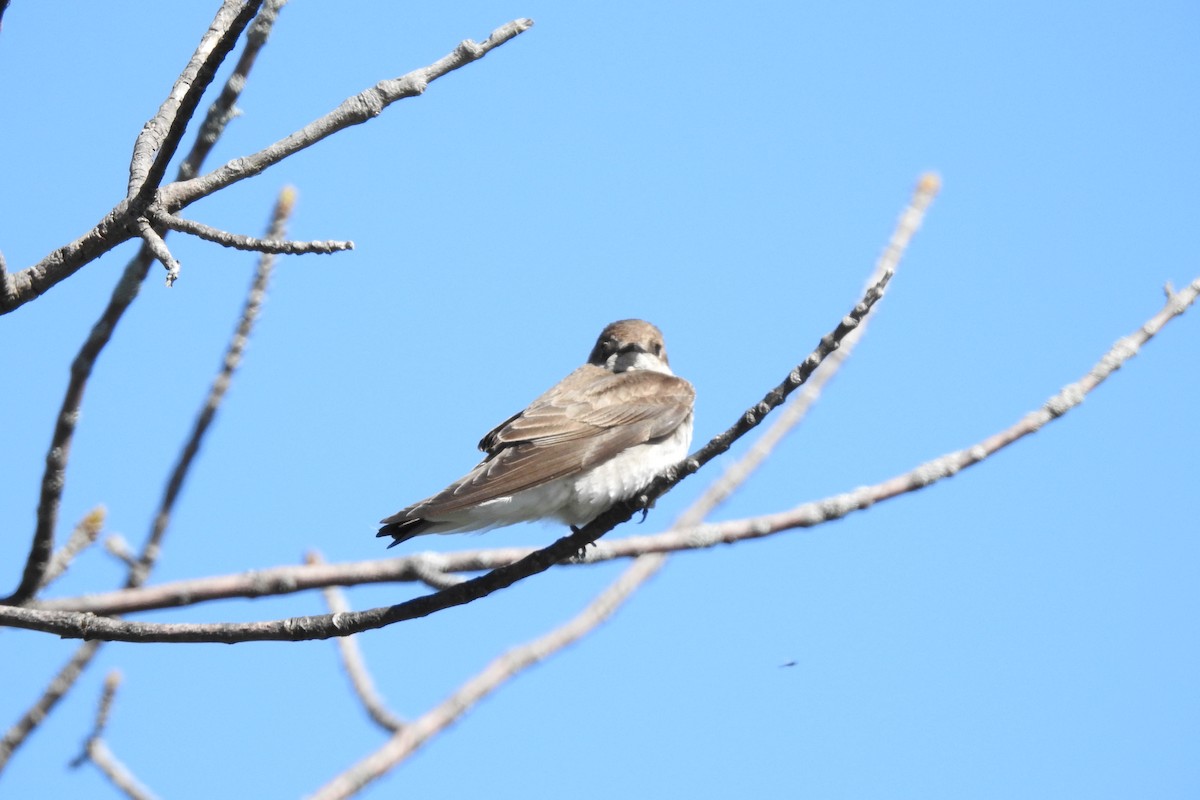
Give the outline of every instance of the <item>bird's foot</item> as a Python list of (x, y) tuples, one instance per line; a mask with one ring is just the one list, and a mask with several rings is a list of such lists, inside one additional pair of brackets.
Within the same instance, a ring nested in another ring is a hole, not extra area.
[[(587, 549), (588, 545), (584, 544), (571, 558), (571, 560), (577, 562), (582, 562), (586, 561)], [(573, 534), (579, 534), (581, 531), (581, 526), (569, 525), (569, 527)]]

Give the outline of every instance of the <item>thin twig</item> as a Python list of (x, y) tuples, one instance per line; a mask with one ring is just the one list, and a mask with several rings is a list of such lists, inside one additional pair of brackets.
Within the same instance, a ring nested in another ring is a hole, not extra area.
[(97, 506), (84, 517), (75, 527), (64, 545), (53, 554), (39, 589), (44, 589), (64, 573), (78, 554), (97, 541), (102, 530), (106, 516), (105, 506)]
[[(345, 670), (354, 691), (368, 715), (374, 722), (386, 731), (395, 734), (407, 724), (390, 710), (379, 693), (369, 672), (355, 636), (336, 637), (335, 642)], [(337, 586), (327, 586), (321, 590), (332, 615), (350, 613), (350, 607), (343, 591)], [(323, 563), (322, 556), (314, 551), (307, 556), (306, 563), (313, 564)]]
[(191, 220), (163, 212), (159, 212), (152, 209), (151, 213), (156, 222), (172, 230), (193, 235), (226, 247), (247, 251), (275, 254), (300, 255), (307, 254), (327, 254), (354, 249), (354, 243), (350, 241), (292, 241), (252, 237), (225, 231)]
[(116, 788), (125, 794), (131, 800), (156, 800), (157, 796), (150, 790), (141, 784), (138, 780), (129, 770), (111, 751), (103, 740), (97, 740), (90, 745), (89, 752), (89, 758), (106, 775)]
[(15, 300), (16, 291), (13, 277), (8, 273), (5, 259), (2, 252), (0, 252), (0, 308), (6, 307)]
[[(105, 538), (104, 549), (109, 555), (121, 562), (127, 567), (134, 567), (138, 562), (138, 555), (127, 540), (120, 533), (114, 533)], [(30, 605), (37, 606), (37, 601), (32, 601)], [(136, 589), (127, 589), (121, 591), (136, 591)]]
[[(748, 472), (755, 470), (784, 437), (803, 419), (819, 399), (824, 388), (838, 372), (864, 334), (870, 320), (868, 316), (862, 324), (843, 339), (840, 347), (826, 358), (822, 365), (800, 391), (793, 396), (767, 429), (750, 447), (743, 458), (731, 464), (714, 486), (714, 501), (720, 502), (742, 484)], [(867, 278), (864, 289), (876, 283), (896, 270), (912, 238), (921, 226), (926, 212), (940, 189), (940, 177), (928, 172), (919, 179), (907, 206), (903, 210), (885, 247), (878, 259), (871, 275)]]
[[(273, 254), (265, 253), (260, 255), (255, 276), (246, 297), (239, 321), (222, 360), (222, 365), (196, 418), (190, 436), (182, 449), (165, 488), (150, 534), (144, 544), (136, 567), (131, 571), (127, 584), (128, 589), (142, 584), (158, 556), (174, 505), (189, 473), (192, 463), (229, 387), (234, 373), (240, 364), (244, 349), (259, 313), (276, 258)], [(287, 187), (281, 193), (273, 210), (267, 238), (282, 238), (285, 234), (287, 221), (293, 208), (296, 194), (294, 188)]]
[(402, 728), (379, 749), (334, 778), (311, 795), (311, 800), (332, 800), (351, 796), (398, 764), (436, 734), (447, 727), (513, 675), (576, 641), (610, 616), (623, 601), (643, 583), (658, 567), (649, 557), (638, 559), (579, 614), (569, 622), (544, 635), (510, 650), (497, 658), (433, 709)]
[(422, 94), (431, 82), (484, 57), (489, 52), (532, 27), (533, 20), (518, 19), (499, 27), (482, 44), (465, 39), (449, 54), (431, 65), (414, 70), (401, 77), (382, 81), (343, 102), (332, 111), (257, 153), (235, 159), (203, 176), (170, 184), (160, 190), (159, 201), (168, 211), (175, 212), (197, 200), (241, 180), (259, 174), (269, 167), (347, 127), (363, 123), (377, 116), (387, 107), (397, 101)]
[(167, 270), (166, 284), (169, 288), (174, 284), (180, 274), (180, 264), (171, 254), (164, 239), (151, 225), (148, 219), (144, 217), (139, 217), (136, 222), (139, 234), (152, 254)]
[[(447, 571), (436, 568), (430, 560), (417, 558), (408, 566), (414, 579), (424, 583), (432, 589), (441, 590), (460, 584), (466, 579), (461, 576), (453, 574)], [(525, 551), (526, 555), (534, 551), (534, 547)]]
[(139, 642), (162, 641), (217, 642), (228, 643), (271, 640), (290, 641), (328, 638), (374, 629), (468, 603), (548, 569), (573, 555), (634, 514), (730, 447), (735, 440), (757, 426), (770, 410), (784, 402), (789, 394), (802, 384), (849, 332), (856, 328), (881, 296), (889, 276), (872, 286), (856, 306), (799, 366), (790, 371), (785, 379), (727, 429), (687, 459), (653, 480), (638, 499), (614, 506), (577, 531), (511, 565), (426, 596), (415, 598), (395, 605), (341, 615), (318, 615), (248, 623), (151, 623), (127, 622), (80, 613), (0, 608), (0, 623), (52, 632), (63, 636)]
[(0, 771), (1, 773), (13, 754), (48, 715), (62, 698), (73, 686), (80, 675), (104, 643), (96, 639), (79, 645), (63, 667), (56, 673), (40, 696), (12, 726), (0, 738)]
[[(420, 553), (400, 558), (315, 565), (292, 565), (219, 576), (195, 578), (132, 589), (44, 600), (30, 601), (29, 606), (37, 609), (82, 611), (105, 615), (113, 615), (191, 605), (222, 599), (274, 596), (322, 588), (329, 585), (347, 586), (375, 583), (422, 582), (434, 589), (444, 589), (462, 582), (465, 578), (453, 573), (477, 573), (512, 564), (536, 551), (530, 547), (511, 547), (450, 553)], [(601, 541), (587, 551), (586, 560), (568, 563), (591, 563), (630, 556), (619, 547), (625, 539)]]
[(250, 26), (242, 52), (230, 77), (223, 86), (221, 92), (208, 109), (197, 134), (195, 143), (181, 164), (176, 177), (177, 181), (188, 180), (196, 175), (230, 121), (238, 115), (236, 104), (259, 55), (268, 40), (279, 13), (289, 0), (267, 0)]
[(109, 341), (117, 323), (137, 294), (141, 283), (153, 259), (148, 246), (144, 246), (126, 268), (113, 291), (108, 304), (72, 362), (68, 386), (61, 405), (45, 462), (36, 517), (35, 531), (20, 584), (12, 594), (1, 600), (0, 604), (21, 604), (32, 598), (41, 584), (53, 551), (54, 533), (66, 478), (65, 474), (84, 392), (93, 367), (101, 351)]
[(103, 739), (103, 734), (108, 722), (116, 691), (121, 681), (121, 674), (113, 669), (106, 678), (92, 731), (86, 740), (81, 754), (70, 763), (72, 767), (77, 768), (89, 760), (97, 766), (116, 788), (132, 800), (153, 800), (156, 796), (140, 782), (124, 764), (109, 749)]
[(102, 737), (108, 722), (115, 693), (123, 678), (118, 670), (111, 670), (106, 677), (94, 720), (92, 730), (86, 738), (80, 753), (69, 765), (73, 768), (77, 768), (87, 761), (88, 757), (87, 750), (91, 742)]

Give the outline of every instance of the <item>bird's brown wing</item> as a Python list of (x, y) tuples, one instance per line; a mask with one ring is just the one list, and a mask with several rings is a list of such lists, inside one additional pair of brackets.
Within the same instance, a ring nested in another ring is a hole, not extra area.
[(615, 374), (596, 366), (584, 365), (560, 385), (538, 398), (529, 407), (488, 433), (480, 444), (488, 456), (469, 474), (440, 493), (419, 504), (421, 515), (434, 517), (528, 489), (588, 469), (633, 446), (667, 437), (692, 414), (694, 388), (682, 378), (651, 371), (634, 371)]

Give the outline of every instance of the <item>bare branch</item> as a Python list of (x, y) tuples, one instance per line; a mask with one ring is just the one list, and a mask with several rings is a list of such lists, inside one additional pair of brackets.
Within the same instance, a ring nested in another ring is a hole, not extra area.
[(137, 228), (141, 237), (152, 254), (167, 270), (166, 283), (167, 287), (171, 287), (178, 278), (180, 270), (180, 264), (171, 254), (163, 238), (151, 225), (148, 219), (140, 216), (136, 221)]
[(52, 679), (37, 701), (8, 729), (0, 740), (0, 773), (4, 769), (14, 752), (41, 723), (63, 697), (72, 687), (79, 676), (91, 661), (103, 643), (99, 641), (91, 641), (80, 644), (67, 662)]
[[(438, 590), (446, 589), (459, 584), (466, 580), (461, 576), (452, 574), (448, 571), (436, 568), (429, 559), (416, 558), (409, 566), (414, 579), (421, 581), (431, 588)], [(533, 547), (525, 551), (525, 555), (534, 551)]]
[[(30, 607), (46, 610), (69, 610), (111, 615), (191, 605), (220, 599), (264, 597), (313, 590), (333, 585), (344, 586), (378, 583), (423, 582), (435, 589), (444, 589), (462, 582), (463, 578), (453, 573), (486, 571), (511, 564), (535, 552), (535, 548), (498, 548), (445, 554), (421, 553), (399, 558), (330, 564), (284, 566), (229, 575), (196, 578), (131, 589), (30, 602)], [(586, 560), (572, 563), (590, 563), (629, 556), (610, 549), (625, 540), (606, 540), (589, 549)], [(601, 553), (615, 553), (604, 558)]]
[[(744, 457), (730, 465), (724, 474), (711, 488), (713, 505), (728, 497), (806, 415), (819, 399), (824, 387), (829, 383), (849, 357), (869, 324), (869, 316), (842, 340), (841, 346), (827, 357), (821, 367), (780, 412), (771, 425), (746, 453)], [(887, 243), (866, 283), (865, 290), (895, 272), (912, 238), (919, 229), (928, 208), (940, 189), (940, 179), (936, 174), (928, 173), (920, 178)], [(693, 524), (697, 524), (709, 512), (705, 511)]]
[[(131, 169), (129, 195), (110, 210), (95, 226), (71, 243), (56, 249), (36, 264), (9, 276), (0, 299), (0, 314), (7, 313), (38, 297), (95, 259), (139, 233), (137, 221), (151, 202), (185, 128), (218, 66), (235, 43), (261, 1), (227, 0), (160, 111), (146, 126), (135, 145)], [(144, 247), (134, 261), (145, 259), (147, 251)], [(229, 80), (244, 81), (244, 75), (236, 75)]]
[(121, 681), (121, 674), (113, 669), (106, 678), (98, 708), (93, 730), (85, 742), (83, 751), (70, 765), (77, 768), (90, 759), (104, 774), (116, 788), (132, 800), (153, 800), (156, 796), (141, 784), (122, 762), (110, 751), (103, 739), (103, 733), (107, 725), (116, 691)]
[(116, 788), (132, 800), (155, 800), (158, 796), (141, 784), (138, 780), (128, 769), (111, 751), (103, 740), (96, 740), (90, 744), (88, 754), (91, 761), (106, 775)]
[(100, 352), (110, 339), (115, 326), (138, 292), (140, 284), (153, 260), (148, 247), (143, 247), (126, 268), (114, 290), (107, 306), (92, 329), (72, 363), (69, 382), (60, 409), (45, 462), (33, 539), (20, 584), (12, 594), (1, 600), (0, 604), (19, 604), (30, 600), (42, 583), (52, 554), (55, 529), (65, 481), (65, 473), (84, 391), (93, 366)]
[(399, 730), (384, 746), (336, 777), (311, 795), (312, 800), (331, 800), (350, 797), (405, 759), (436, 734), (447, 727), (512, 676), (576, 641), (605, 620), (662, 565), (663, 555), (640, 557), (577, 616), (559, 628), (504, 653), (433, 709)]
[(332, 111), (279, 141), (256, 153), (233, 160), (203, 176), (170, 184), (160, 190), (159, 201), (167, 210), (174, 212), (201, 198), (239, 181), (263, 172), (267, 168), (341, 130), (371, 120), (396, 101), (424, 93), (429, 83), (481, 58), (491, 51), (532, 27), (533, 20), (519, 19), (497, 28), (482, 44), (465, 39), (452, 52), (433, 64), (410, 72), (398, 78), (385, 80), (345, 101)]
[[(7, 277), (0, 293), (0, 314), (7, 313), (38, 297), (97, 257), (141, 233), (137, 222), (155, 197), (172, 213), (238, 180), (255, 175), (281, 160), (346, 127), (367, 121), (396, 100), (423, 93), (429, 82), (482, 57), (486, 53), (532, 26), (532, 21), (522, 19), (500, 27), (481, 45), (466, 39), (451, 54), (433, 64), (396, 79), (386, 80), (343, 103), (338, 109), (258, 153), (231, 161), (207, 176), (197, 177), (199, 158), (186, 160), (175, 183), (159, 188), (164, 169), (202, 92), (178, 91), (179, 84), (137, 141), (130, 169), (130, 195), (115, 206), (94, 227), (69, 244), (59, 248), (34, 265)], [(211, 69), (218, 65), (244, 26), (243, 14), (259, 3), (247, 3), (225, 33), (214, 45), (212, 36), (232, 0), (228, 0), (184, 75), (196, 68), (197, 88), (211, 81)], [(201, 158), (210, 151), (215, 132), (236, 114), (232, 100), (223, 95), (214, 106), (221, 104), (221, 114), (211, 115), (200, 133), (195, 151)], [(253, 53), (266, 39), (266, 30), (283, 1), (267, 3), (267, 13), (259, 16), (262, 26), (255, 40), (248, 42), (246, 68), (253, 62)], [(237, 72), (226, 85), (239, 91), (245, 74)]]
[(53, 554), (42, 583), (39, 589), (43, 589), (63, 574), (76, 556), (98, 539), (106, 517), (106, 509), (101, 505), (91, 511), (76, 525), (64, 546)]
[(279, 13), (288, 0), (267, 0), (248, 30), (244, 47), (232, 74), (224, 85), (220, 94), (207, 111), (192, 148), (179, 167), (176, 180), (185, 180), (195, 177), (211, 150), (231, 120), (238, 115), (236, 103), (261, 50), (268, 40)]
[(92, 741), (101, 738), (107, 725), (116, 691), (122, 679), (121, 673), (117, 670), (112, 670), (106, 677), (93, 724), (93, 729), (85, 740), (82, 752), (69, 764), (73, 768), (79, 768), (88, 758), (87, 750)]
[(0, 314), (8, 313), (35, 299), (105, 253), (135, 236), (133, 225), (135, 217), (127, 201), (121, 201), (88, 231), (74, 241), (53, 251), (36, 264), (7, 276), (5, 290), (0, 296)]
[(350, 241), (311, 241), (307, 242), (257, 238), (224, 231), (195, 221), (152, 209), (150, 213), (156, 222), (175, 231), (190, 234), (226, 247), (247, 251), (275, 254), (299, 255), (306, 254), (327, 254), (354, 249), (354, 243)]
[[(353, 689), (371, 719), (388, 733), (395, 733), (404, 727), (405, 723), (389, 709), (379, 693), (369, 672), (355, 636), (336, 637), (335, 642)], [(331, 586), (323, 588), (323, 594), (331, 613), (335, 615), (349, 613), (351, 609), (342, 591), (338, 587)], [(324, 563), (322, 557), (317, 552), (311, 552), (305, 560), (310, 564)]]
[(6, 261), (1, 251), (0, 254), (0, 309), (6, 308), (15, 301), (16, 291), (13, 277), (8, 273)]
[[(128, 567), (134, 567), (138, 561), (138, 556), (125, 538), (119, 534), (112, 534), (104, 540), (104, 548), (107, 553)], [(31, 605), (37, 606), (37, 601), (33, 601)], [(128, 592), (137, 590), (124, 590)]]
[(659, 476), (633, 501), (617, 504), (580, 529), (511, 565), (435, 593), (390, 606), (342, 615), (318, 615), (252, 623), (164, 624), (125, 622), (81, 613), (0, 608), (0, 624), (10, 624), (73, 637), (140, 642), (159, 641), (223, 642), (274, 640), (293, 641), (346, 635), (428, 615), (450, 607), (472, 602), (548, 568), (570, 557), (631, 516), (697, 470), (754, 427), (812, 374), (824, 358), (858, 325), (882, 295), (890, 274), (870, 288), (862, 300), (819, 344), (817, 348), (778, 385), (728, 429), (684, 461)]
[(165, 175), (168, 163), (174, 155), (203, 94), (213, 79), (217, 69), (234, 46), (245, 28), (258, 12), (263, 0), (225, 0), (208, 30), (156, 114), (145, 125), (135, 142), (129, 171), (128, 198), (137, 207), (144, 207)]

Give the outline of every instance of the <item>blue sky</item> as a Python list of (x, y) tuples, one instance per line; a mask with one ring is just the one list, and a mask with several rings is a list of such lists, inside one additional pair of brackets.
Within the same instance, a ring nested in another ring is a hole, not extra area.
[[(210, 166), (262, 148), (378, 80), (422, 66), (514, 17), (533, 17), (535, 28), (411, 100), (187, 211), (193, 219), (258, 234), (282, 185), (298, 186), (295, 238), (355, 240), (354, 253), (283, 259), (244, 363), (180, 501), (155, 582), (293, 563), (314, 547), (332, 561), (383, 557), (374, 522), (441, 487), (475, 463), (476, 440), (582, 361), (605, 322), (643, 316), (663, 328), (675, 370), (697, 386), (697, 441), (721, 431), (800, 360), (853, 303), (918, 175), (936, 169), (945, 185), (858, 351), (808, 420), (716, 519), (771, 512), (884, 479), (1007, 427), (1070, 382), (1161, 307), (1163, 283), (1193, 280), (1200, 201), (1200, 13), (1194, 3), (930, 4), (479, 3), (296, 3), (286, 8)], [(784, 797), (842, 798), (1195, 797), (1200, 790), (1200, 596), (1196, 513), (1200, 320), (1193, 309), (1063, 420), (954, 479), (819, 529), (678, 557), (603, 630), (512, 682), (363, 796)], [(10, 796), (111, 796), (95, 769), (70, 770), (108, 669), (124, 671), (108, 743), (162, 797), (303, 796), (384, 741), (350, 696), (331, 642), (218, 646), (112, 645), (11, 763), (0, 784)], [(142, 4), (13, 3), (1, 34), (0, 248), (14, 271), (86, 231), (124, 194), (131, 143), (182, 68), (218, 4), (194, 0), (156, 8), (151, 25)], [(253, 270), (253, 257), (176, 235), (169, 241), (184, 270), (172, 290), (155, 271), (103, 356), (88, 389), (63, 501), (60, 533), (99, 502), (109, 507), (109, 528), (140, 544), (168, 471), (215, 369)], [(0, 451), (0, 563), (14, 584), (31, 535), (41, 467), (72, 357), (132, 250), (123, 246), (0, 323), (7, 426)], [(401, 715), (419, 715), (503, 650), (573, 616), (621, 567), (610, 565), (548, 573), (472, 605), (361, 637), (380, 689)], [(0, 630), (0, 726), (12, 724), (75, 647), (42, 634)], [(324, 610), (317, 595), (143, 614), (148, 621), (265, 619)], [(409, 543), (407, 551), (550, 542), (561, 530), (537, 525)], [(53, 588), (56, 596), (115, 587), (123, 572), (97, 548)], [(705, 486), (704, 472), (664, 499), (643, 525), (609, 535), (659, 531)], [(398, 602), (414, 592), (407, 584), (352, 590), (355, 608)]]

